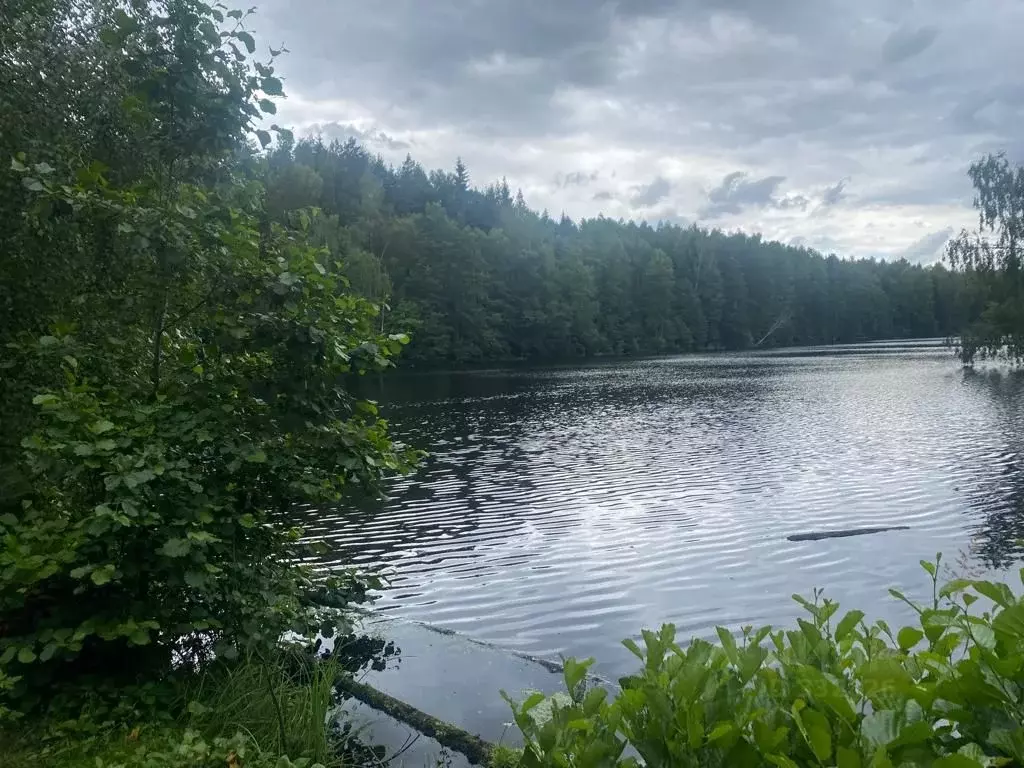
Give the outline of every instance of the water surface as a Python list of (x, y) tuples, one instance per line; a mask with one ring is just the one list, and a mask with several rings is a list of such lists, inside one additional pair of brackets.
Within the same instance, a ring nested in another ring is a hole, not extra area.
[[(715, 625), (792, 624), (797, 610), (789, 595), (824, 585), (828, 595), (880, 617), (901, 617), (886, 591), (896, 585), (921, 596), (930, 591), (917, 562), (939, 550), (971, 570), (1003, 569), (1018, 556), (1013, 539), (1024, 536), (1024, 379), (1003, 371), (965, 372), (937, 342), (904, 342), (743, 354), (688, 356), (560, 367), (388, 376), (379, 394), (398, 438), (432, 452), (420, 472), (390, 484), (388, 500), (369, 509), (319, 511), (309, 527), (333, 546), (337, 561), (387, 568), (392, 584), (377, 603), (380, 610), (540, 657), (596, 655), (609, 676), (628, 670), (631, 659), (618, 642), (645, 627), (674, 621), (684, 636), (712, 634)], [(906, 525), (908, 529), (847, 538), (792, 542), (786, 537), (800, 532)]]

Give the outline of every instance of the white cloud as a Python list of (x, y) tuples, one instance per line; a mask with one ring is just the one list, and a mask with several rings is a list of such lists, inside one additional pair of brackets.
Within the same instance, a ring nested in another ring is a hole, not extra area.
[(276, 119), (302, 131), (334, 124), (366, 134), (373, 150), (398, 163), (409, 150), (424, 166), (451, 168), (461, 155), (480, 184), (506, 176), (512, 188), (522, 187), (531, 205), (572, 215), (645, 218), (665, 212), (684, 220), (706, 219), (726, 229), (742, 229), (856, 256), (899, 257), (931, 235), (973, 224), (966, 167), (982, 152), (1004, 148), (1024, 154), (1018, 128), (1024, 115), (1024, 86), (1019, 83), (1019, 31), (1024, 25), (1024, 5), (1014, 0), (942, 0), (938, 3), (724, 0), (560, 0), (479, 0), (475, 3), (349, 0), (313, 0), (299, 13), (285, 0), (266, 0), (256, 21), (293, 50), (280, 64), (289, 95)]

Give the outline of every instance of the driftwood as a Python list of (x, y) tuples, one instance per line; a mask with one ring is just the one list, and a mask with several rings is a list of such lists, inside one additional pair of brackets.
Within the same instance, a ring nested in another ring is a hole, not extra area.
[(337, 688), (369, 706), (411, 726), (444, 746), (462, 753), (473, 764), (488, 765), (494, 745), (458, 727), (434, 717), (376, 689), (347, 677), (338, 680)]
[(849, 529), (843, 529), (834, 531), (812, 532), (791, 535), (786, 537), (790, 541), (814, 541), (832, 538), (841, 538), (878, 533), (895, 530), (908, 530), (910, 526), (887, 526), (883, 527), (872, 527)]

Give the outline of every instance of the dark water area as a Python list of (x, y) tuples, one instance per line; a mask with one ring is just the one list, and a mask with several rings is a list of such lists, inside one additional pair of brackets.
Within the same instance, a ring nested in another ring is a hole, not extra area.
[[(1020, 558), (1015, 540), (1024, 537), (1024, 377), (996, 367), (965, 372), (940, 342), (924, 341), (608, 362), (572, 366), (386, 376), (377, 393), (398, 438), (432, 453), (418, 473), (390, 483), (386, 500), (365, 509), (317, 510), (306, 522), (308, 533), (326, 540), (336, 553), (331, 561), (383, 568), (392, 578), (376, 607), (389, 616), (420, 621), (524, 653), (544, 657), (597, 656), (603, 673), (616, 676), (632, 665), (620, 639), (671, 620), (684, 636), (712, 636), (715, 625), (792, 625), (798, 612), (789, 595), (819, 586), (842, 603), (891, 620), (904, 617), (886, 590), (896, 586), (922, 598), (931, 591), (917, 560), (942, 552), (957, 572), (1004, 571)], [(802, 538), (801, 533), (897, 527), (863, 536)]]

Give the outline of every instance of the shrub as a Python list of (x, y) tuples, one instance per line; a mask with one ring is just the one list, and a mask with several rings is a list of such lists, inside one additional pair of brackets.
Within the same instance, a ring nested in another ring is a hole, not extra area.
[[(934, 597), (930, 605), (916, 605), (897, 592), (892, 593), (912, 606), (919, 621), (895, 632), (882, 620), (867, 625), (861, 610), (839, 615), (839, 605), (816, 592), (812, 601), (794, 596), (808, 614), (790, 631), (744, 628), (739, 639), (720, 627), (718, 645), (696, 639), (684, 648), (677, 644), (673, 625), (642, 633), (643, 646), (628, 639), (625, 644), (643, 664), (638, 673), (621, 679), (618, 695), (587, 685), (588, 662), (567, 661), (564, 674), (568, 696), (547, 698), (538, 693), (512, 706), (515, 720), (527, 739), (521, 765), (590, 768), (603, 766), (693, 766), (836, 766), (840, 767), (921, 765), (951, 768), (1024, 764), (1024, 602), (1003, 582), (955, 580), (940, 586), (937, 561), (921, 563), (932, 579)], [(980, 615), (969, 610), (982, 598), (991, 604)], [(534, 717), (533, 710), (550, 705), (550, 717)]]
[[(347, 377), (385, 368), (407, 340), (403, 335), (381, 336), (375, 329), (376, 306), (351, 294), (337, 254), (309, 244), (316, 211), (293, 212), (284, 224), (270, 222), (250, 134), (266, 145), (271, 136), (255, 123), (282, 93), (272, 59), (256, 62), (246, 14), (191, 0), (63, 0), (15, 4), (16, 51), (0, 58), (0, 81), (37, 80), (69, 114), (0, 134), (5, 163), (0, 210), (6, 223), (0, 282), (11, 296), (36, 302), (0, 325), (4, 438), (0, 445), (0, 679), (0, 702), (24, 711), (47, 702), (55, 687), (90, 676), (109, 682), (157, 681), (176, 667), (271, 648), (285, 632), (330, 634), (340, 608), (363, 598), (368, 582), (354, 578), (322, 579), (302, 563), (308, 555), (287, 518), (295, 503), (334, 502), (354, 489), (372, 489), (384, 472), (403, 469), (412, 455), (393, 446), (375, 405), (348, 394)], [(27, 111), (35, 97), (20, 86), (3, 98), (22, 98)]]

